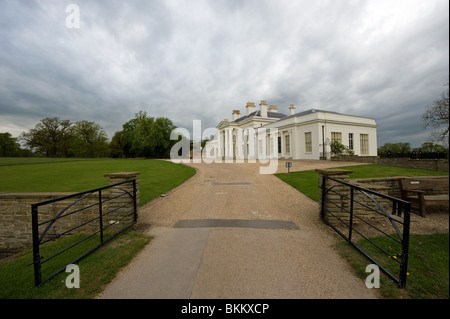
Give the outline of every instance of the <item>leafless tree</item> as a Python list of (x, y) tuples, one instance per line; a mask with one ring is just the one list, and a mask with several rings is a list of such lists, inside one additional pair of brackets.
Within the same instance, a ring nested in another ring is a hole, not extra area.
[(447, 90), (442, 93), (439, 99), (435, 100), (432, 105), (428, 106), (422, 116), (425, 126), (433, 128), (430, 134), (430, 140), (439, 143), (444, 144), (447, 148), (449, 144), (449, 83), (446, 83)]

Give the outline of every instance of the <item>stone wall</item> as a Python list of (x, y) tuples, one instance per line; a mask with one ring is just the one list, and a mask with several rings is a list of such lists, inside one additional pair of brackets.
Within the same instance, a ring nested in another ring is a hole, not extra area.
[[(0, 257), (21, 251), (32, 246), (32, 222), (31, 205), (37, 203), (73, 194), (60, 192), (52, 193), (11, 193), (5, 192), (0, 194)], [(39, 223), (55, 218), (60, 212), (67, 208), (63, 213), (64, 217), (55, 221), (44, 239), (67, 232), (71, 228), (82, 225), (72, 233), (90, 233), (99, 230), (99, 220), (89, 221), (99, 216), (99, 191), (90, 194), (86, 194), (83, 199), (79, 196), (38, 207), (38, 213)], [(122, 216), (130, 214), (134, 211), (134, 206), (130, 196), (116, 197), (126, 191), (133, 194), (133, 187), (131, 182), (101, 191), (102, 201), (106, 201), (102, 205), (103, 226), (112, 230)], [(139, 203), (139, 185), (137, 177), (140, 173), (114, 173), (105, 175), (109, 180), (110, 185), (124, 181), (136, 179), (137, 193), (137, 203)], [(132, 221), (132, 216), (118, 223), (126, 224)], [(48, 223), (39, 227), (40, 235), (48, 225)], [(73, 213), (81, 208), (85, 208), (77, 213)]]
[[(385, 187), (387, 190), (387, 194), (397, 198), (401, 198), (399, 179), (404, 178), (412, 178), (405, 176), (398, 176), (394, 177), (374, 178), (360, 179), (356, 179), (351, 181), (363, 187), (367, 187), (367, 186), (371, 187), (376, 186)], [(449, 189), (447, 188), (434, 187), (433, 190), (426, 191), (428, 195), (439, 194), (448, 194)], [(444, 176), (429, 176), (425, 177), (423, 176), (418, 178), (436, 179), (449, 178)]]

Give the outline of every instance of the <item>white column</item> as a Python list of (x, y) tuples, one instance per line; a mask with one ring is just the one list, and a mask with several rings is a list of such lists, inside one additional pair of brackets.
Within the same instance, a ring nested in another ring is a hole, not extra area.
[(229, 134), (229, 148), (228, 146), (229, 150), (229, 157), (232, 161), (233, 159), (234, 152), (233, 147), (233, 130), (231, 127), (228, 132)]
[(217, 142), (218, 140), (217, 151), (217, 158), (221, 158), (223, 155), (223, 132), (221, 129), (218, 133)]
[(228, 157), (229, 149), (228, 150), (229, 144), (228, 140), (229, 138), (228, 131), (227, 127), (224, 131), (224, 159), (226, 159)]
[(293, 144), (294, 146), (293, 142), (292, 129), (289, 130), (289, 134), (290, 150), (290, 158), (293, 159)]
[(242, 163), (244, 159), (245, 154), (244, 149), (245, 144), (244, 139), (244, 134), (243, 129), (239, 128), (235, 129), (236, 140), (235, 157), (236, 163)]
[(247, 138), (247, 151), (246, 149), (247, 155), (247, 159), (249, 163), (256, 163), (256, 158), (255, 150), (257, 150), (256, 139), (255, 133), (255, 129), (253, 128), (248, 128), (247, 130), (246, 128)]
[(278, 136), (277, 132), (271, 130), (271, 135), (270, 133), (271, 139), (271, 158), (278, 158), (278, 146), (277, 144), (278, 140)]

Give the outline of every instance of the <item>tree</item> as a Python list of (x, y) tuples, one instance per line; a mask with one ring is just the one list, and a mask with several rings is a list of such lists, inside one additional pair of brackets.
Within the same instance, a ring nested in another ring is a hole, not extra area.
[(135, 132), (139, 120), (136, 115), (136, 118), (130, 120), (124, 124), (123, 125), (123, 134), (122, 145), (123, 155), (126, 157), (136, 157), (136, 152), (133, 148), (133, 144)]
[(170, 119), (163, 117), (158, 117), (154, 122), (152, 133), (152, 139), (156, 142), (154, 145), (153, 154), (155, 158), (168, 158), (170, 155), (170, 150), (174, 143), (170, 138), (171, 131), (176, 128)]
[(148, 117), (146, 112), (141, 111), (136, 114), (137, 124), (134, 133), (132, 144), (132, 149), (137, 155), (137, 156), (149, 158), (151, 157), (157, 141), (153, 137), (153, 129), (154, 117)]
[(385, 143), (384, 145), (378, 148), (378, 155), (397, 154), (406, 154), (410, 152), (411, 152), (411, 147), (410, 143)]
[(444, 153), (447, 152), (447, 148), (439, 144), (435, 144), (432, 142), (424, 142), (419, 149), (415, 149), (415, 151), (431, 153), (434, 152), (440, 152)]
[(124, 140), (125, 134), (124, 130), (120, 131), (116, 131), (109, 145), (111, 152), (111, 156), (114, 158), (120, 158), (124, 157)]
[(70, 150), (75, 157), (103, 157), (109, 155), (109, 146), (107, 142), (107, 135), (105, 131), (96, 123), (83, 120), (84, 121), (79, 121), (74, 124), (72, 130), (73, 136), (71, 144)]
[(72, 124), (69, 120), (61, 120), (57, 117), (52, 118), (46, 118), (40, 121), (35, 127), (27, 132), (23, 132), (20, 137), (21, 140), (25, 141), (26, 145), (40, 153), (50, 157), (67, 156), (68, 154), (70, 143), (73, 137)]
[(354, 155), (354, 151), (350, 149), (349, 148), (349, 147), (343, 144), (338, 141), (333, 141), (331, 144), (331, 153), (338, 156), (341, 155)]
[(123, 138), (122, 140), (123, 154), (128, 157), (164, 158), (169, 157), (170, 149), (175, 142), (170, 139), (170, 133), (175, 127), (169, 118), (161, 117), (157, 118), (149, 117), (146, 112), (141, 111), (135, 114), (135, 118), (127, 122), (123, 126)]
[(0, 133), (0, 156), (7, 157), (11, 157), (16, 156), (21, 152), (20, 145), (17, 141), (17, 138), (13, 138), (11, 134), (7, 132), (3, 133)]
[(425, 111), (422, 116), (424, 122), (426, 127), (432, 127), (433, 129), (430, 134), (430, 140), (435, 142), (442, 143), (448, 147), (449, 141), (449, 83), (446, 83), (447, 90), (442, 93), (439, 99), (435, 100), (431, 106), (427, 107)]

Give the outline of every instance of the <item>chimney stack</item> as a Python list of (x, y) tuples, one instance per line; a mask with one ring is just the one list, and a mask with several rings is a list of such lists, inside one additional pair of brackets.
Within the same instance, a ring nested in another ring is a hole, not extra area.
[(260, 116), (263, 117), (267, 118), (267, 104), (265, 100), (261, 100), (260, 107)]
[(238, 118), (239, 120), (240, 115), (240, 111), (238, 110), (233, 110), (232, 115), (233, 122), (237, 120)]
[(295, 108), (293, 104), (290, 104), (289, 111), (290, 109), (290, 115), (296, 114), (295, 113)]
[(277, 112), (277, 106), (275, 105), (270, 105), (269, 108), (269, 112)]
[(247, 110), (246, 115), (248, 115), (252, 113), (256, 110), (255, 103), (251, 102), (247, 102), (246, 109)]

